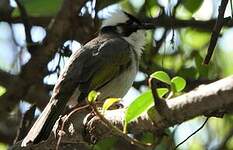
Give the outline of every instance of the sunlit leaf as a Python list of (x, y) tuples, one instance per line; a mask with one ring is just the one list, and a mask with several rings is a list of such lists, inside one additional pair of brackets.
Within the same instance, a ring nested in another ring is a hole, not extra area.
[(4, 143), (0, 143), (0, 150), (7, 150), (8, 148), (8, 146)]
[(175, 91), (176, 92), (180, 92), (185, 88), (186, 84), (186, 81), (181, 77), (177, 76), (173, 78), (172, 78), (171, 82), (173, 86), (172, 86)]
[(182, 75), (182, 77), (187, 78), (192, 78), (197, 79), (199, 76), (197, 69), (193, 67), (188, 67), (190, 68), (181, 68), (177, 74)]
[(155, 139), (153, 138), (155, 138), (153, 134), (154, 133), (148, 132), (144, 132), (140, 141), (144, 143), (153, 143)]
[(165, 83), (170, 84), (171, 83), (170, 79), (171, 80), (169, 76), (166, 72), (162, 71), (158, 71), (150, 75), (151, 78), (154, 78), (160, 81)]
[(97, 92), (93, 90), (94, 91), (89, 92), (88, 96), (88, 100), (90, 103), (95, 102), (97, 98), (100, 94), (100, 92)]
[(146, 91), (146, 92), (142, 94), (133, 101), (129, 106), (126, 111), (125, 116), (125, 122), (128, 123), (134, 120), (139, 117), (139, 116), (145, 112), (152, 106), (154, 102), (153, 100), (153, 96), (151, 90), (150, 90)]
[[(54, 16), (58, 11), (61, 5), (62, 1), (63, 0), (21, 0), (21, 1), (25, 8), (28, 14), (28, 15), (33, 16)], [(17, 7), (13, 12), (13, 16), (18, 16), (20, 15), (19, 10)]]
[(208, 77), (209, 68), (208, 65), (204, 65), (203, 63), (203, 59), (199, 53), (197, 52), (194, 53), (195, 59), (195, 64), (199, 74), (199, 77)]
[(183, 5), (189, 12), (193, 13), (199, 9), (203, 2), (203, 0), (183, 0), (181, 1)]
[(108, 110), (109, 108), (110, 107), (115, 103), (119, 102), (121, 99), (119, 98), (109, 98), (107, 99), (106, 99), (103, 105), (103, 110)]
[(157, 89), (157, 93), (160, 98), (164, 97), (163, 96), (169, 92), (169, 89), (165, 88), (157, 88), (156, 91)]
[(190, 28), (186, 28), (188, 29), (182, 30), (181, 35), (182, 41), (183, 39), (184, 44), (187, 44), (193, 48), (198, 49), (203, 48), (203, 46), (205, 46), (209, 41), (210, 37), (210, 33), (197, 30)]
[(99, 141), (95, 144), (94, 143), (93, 148), (90, 149), (97, 150), (109, 150), (113, 148), (115, 143), (117, 142), (117, 138), (113, 136), (111, 137), (105, 138)]
[(4, 94), (6, 91), (6, 89), (2, 86), (0, 86), (0, 96)]

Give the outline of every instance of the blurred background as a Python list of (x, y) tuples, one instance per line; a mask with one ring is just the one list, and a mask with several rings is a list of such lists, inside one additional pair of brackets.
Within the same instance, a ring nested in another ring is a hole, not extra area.
[[(164, 23), (160, 23), (152, 30), (148, 30), (145, 49), (140, 66), (140, 71), (137, 76), (134, 85), (125, 97), (123, 102), (126, 106), (132, 102), (139, 94), (147, 89), (146, 81), (149, 74), (159, 70), (163, 70), (173, 76), (178, 75), (186, 79), (187, 85), (185, 92), (189, 91), (201, 84), (206, 84), (227, 76), (233, 74), (233, 27), (224, 27), (219, 38), (214, 54), (209, 65), (201, 65), (206, 54), (212, 30), (210, 22), (217, 18), (218, 14), (218, 7), (222, 1), (202, 0), (104, 0), (100, 1), (96, 0), (86, 0), (85, 3), (75, 15), (76, 19), (71, 19), (72, 25), (68, 34), (63, 34), (62, 39), (57, 42), (53, 55), (49, 56), (47, 66), (44, 66), (45, 70), (42, 83), (46, 90), (48, 97), (60, 72), (70, 54), (78, 49), (89, 40), (96, 36), (102, 20), (109, 17), (111, 12), (122, 9), (136, 16), (145, 21), (152, 22), (157, 18), (158, 22), (165, 19)], [(1, 72), (6, 72), (14, 76), (20, 75), (25, 65), (33, 58), (32, 55), (39, 52), (32, 51), (39, 45), (44, 45), (43, 41), (47, 36), (52, 20), (61, 10), (62, 0), (0, 0), (0, 66)], [(182, 145), (177, 149), (184, 150), (213, 150), (218, 149), (233, 150), (233, 119), (232, 115), (225, 115), (224, 118), (210, 118), (208, 122), (203, 129)], [(31, 96), (22, 98), (16, 105), (6, 123), (2, 118), (0, 124), (0, 150), (4, 150), (12, 143), (22, 115), (30, 106), (33, 103), (37, 103), (36, 96), (32, 98)], [(177, 144), (183, 140), (204, 123), (205, 117), (198, 117), (169, 129), (172, 136), (172, 140)], [(194, 24), (185, 26), (179, 23), (179, 20), (186, 20), (187, 22), (198, 21), (204, 23), (199, 26)], [(7, 91), (7, 84), (0, 80), (0, 95), (4, 95)], [(232, 17), (232, 9), (229, 1), (226, 10), (225, 17)], [(40, 101), (40, 106), (35, 113), (39, 114), (41, 109), (48, 100)], [(57, 41), (56, 37), (51, 37), (50, 41)], [(22, 10), (26, 10), (26, 16), (22, 14)], [(20, 9), (19, 4), (23, 5), (23, 9)], [(160, 146), (161, 150), (167, 148)]]

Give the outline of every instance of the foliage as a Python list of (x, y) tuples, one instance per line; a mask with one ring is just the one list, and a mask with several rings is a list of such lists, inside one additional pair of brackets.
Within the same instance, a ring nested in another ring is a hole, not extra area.
[(98, 96), (100, 95), (100, 92), (97, 92), (93, 90), (90, 92), (89, 91), (88, 97), (89, 98), (87, 98), (90, 103), (92, 103), (96, 101)]
[(0, 86), (0, 96), (4, 94), (6, 91), (6, 89), (4, 87)]
[[(31, 0), (22, 0), (22, 4), (23, 3), (25, 8), (27, 12), (30, 16), (54, 16), (58, 11), (61, 5), (62, 1), (62, 0)], [(15, 9), (13, 13), (14, 16), (18, 16), (20, 15), (19, 10), (20, 9)]]
[[(136, 119), (141, 115), (146, 112), (153, 106), (154, 106), (154, 98), (152, 92), (152, 90), (149, 90), (142, 94), (131, 103), (127, 109), (125, 114), (124, 125), (124, 132), (126, 133), (127, 124)], [(150, 75), (150, 77), (167, 84), (170, 86), (168, 90), (168, 88), (156, 88), (157, 93), (160, 98), (161, 98), (170, 91), (172, 95), (174, 95), (181, 91), (185, 88), (186, 82), (182, 77), (177, 76), (171, 79), (168, 74), (162, 71), (158, 71)], [(154, 88), (156, 87), (151, 87)]]
[[(147, 75), (154, 80), (161, 82), (166, 87), (155, 87), (159, 97), (164, 99), (181, 94), (183, 90), (191, 90), (189, 87), (195, 88), (189, 84), (205, 81), (210, 82), (227, 76), (233, 74), (233, 63), (232, 59), (233, 55), (231, 43), (232, 35), (228, 43), (224, 42), (226, 33), (232, 34), (228, 27), (222, 30), (220, 39), (215, 49), (215, 53), (209, 65), (203, 65), (203, 60), (206, 54), (210, 39), (212, 29), (201, 28), (195, 28), (190, 26), (185, 28), (167, 27), (156, 27), (155, 29), (147, 31), (146, 44), (140, 64), (140, 70), (145, 76), (144, 82), (138, 81), (142, 84), (136, 88), (141, 94), (127, 108), (125, 115), (125, 122), (124, 131), (127, 132), (127, 124), (134, 121), (144, 113), (151, 115), (155, 114), (153, 107), (154, 103), (152, 91), (145, 83), (147, 83)], [(92, 24), (84, 24), (85, 27), (91, 26), (93, 28), (95, 21), (101, 21), (106, 13), (110, 12), (118, 6), (138, 17), (147, 18), (162, 16), (168, 17), (172, 15), (174, 6), (173, 0), (104, 0), (102, 1), (97, 1), (96, 5), (97, 9), (91, 7), (90, 1), (83, 7), (82, 12), (85, 20), (94, 20)], [(9, 24), (5, 21), (0, 23), (0, 49), (5, 51), (0, 53), (0, 65), (1, 69), (16, 75), (22, 70), (29, 58), (26, 46), (23, 26), (19, 27), (19, 24), (13, 24), (16, 36), (14, 38)], [(232, 124), (232, 116), (228, 116), (222, 119), (210, 119), (207, 129), (203, 131), (204, 136), (198, 136), (185, 145), (183, 149), (210, 149), (225, 137), (233, 127)], [(54, 18), (59, 10), (63, 1), (61, 0), (19, 0), (24, 6), (29, 17), (42, 18), (42, 20), (48, 17)], [(194, 21), (198, 12), (207, 0), (181, 0), (175, 12), (174, 18), (178, 19)], [(201, 15), (204, 16), (210, 12), (209, 18), (207, 17), (203, 20), (210, 20), (216, 18), (216, 14), (218, 6), (216, 2), (210, 2), (203, 14)], [(93, 149), (111, 149), (117, 141), (115, 137), (98, 142)], [(72, 32), (83, 26), (76, 26), (75, 23), (70, 36), (64, 37), (64, 39), (75, 40), (83, 44), (83, 37), (78, 37)], [(120, 100), (117, 98), (108, 98), (103, 105), (103, 109), (107, 110)], [(171, 130), (176, 136), (168, 135), (175, 141), (183, 136), (184, 130), (188, 132), (185, 128)], [(91, 91), (88, 96), (88, 100), (91, 104), (96, 101), (100, 93), (96, 91)], [(38, 37), (41, 31), (33, 32), (38, 25), (34, 23), (32, 19), (28, 22), (34, 27), (31, 31), (33, 39)], [(140, 141), (151, 142), (154, 137), (149, 133), (144, 133)], [(0, 97), (7, 91), (7, 86), (0, 85)], [(16, 7), (11, 15), (13, 17), (20, 17), (19, 9)], [(193, 124), (188, 127), (191, 128), (202, 121), (198, 118), (193, 120)], [(233, 149), (232, 139), (226, 144), (226, 149)], [(157, 47), (164, 33), (166, 30), (166, 37), (163, 41), (160, 47)], [(86, 39), (90, 39), (95, 35), (93, 31), (90, 36), (85, 34)], [(3, 8), (3, 7), (0, 1), (0, 20)], [(94, 11), (99, 11), (99, 14), (95, 14), (95, 18), (91, 15)], [(48, 28), (48, 23), (43, 26), (44, 31)], [(0, 145), (0, 149), (6, 149), (5, 145)], [(18, 103), (18, 109), (13, 110), (16, 112), (22, 106)], [(85, 31), (91, 28), (84, 28), (81, 30)], [(168, 26), (173, 24), (175, 22), (170, 22)], [(163, 144), (161, 149), (166, 149)], [(47, 76), (53, 76), (52, 72)], [(45, 87), (49, 84), (44, 82)], [(203, 141), (201, 137), (205, 137)], [(213, 4), (213, 10), (211, 10)], [(49, 68), (47, 71), (50, 72)]]

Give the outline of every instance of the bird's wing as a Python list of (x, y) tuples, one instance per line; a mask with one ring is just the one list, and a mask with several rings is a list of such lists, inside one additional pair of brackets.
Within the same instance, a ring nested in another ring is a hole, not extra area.
[(37, 143), (48, 138), (54, 125), (56, 121), (63, 112), (67, 103), (69, 99), (78, 86), (81, 94), (79, 100), (83, 100), (87, 95), (90, 90), (95, 90), (102, 87), (105, 84), (109, 82), (121, 72), (122, 68), (127, 66), (130, 62), (130, 52), (128, 43), (122, 39), (117, 38), (104, 41), (99, 47), (93, 47), (94, 44), (90, 43), (85, 45), (81, 50), (73, 54), (67, 63), (56, 84), (54, 88), (52, 96), (48, 104), (27, 135), (24, 139), (21, 145), (26, 146), (30, 142)]
[(85, 98), (90, 90), (95, 90), (102, 87), (107, 83), (111, 81), (119, 73), (131, 62), (129, 46), (127, 42), (119, 38), (112, 39), (106, 40), (101, 44), (97, 48), (92, 46), (96, 44), (91, 43), (87, 44), (82, 48), (71, 56), (59, 78), (54, 88), (52, 96), (49, 102), (46, 107), (29, 132), (22, 142), (22, 146), (26, 146), (30, 142), (37, 143), (48, 138), (54, 125), (56, 121), (63, 112), (67, 103), (69, 99), (78, 86), (81, 93), (79, 97), (81, 101)]
[[(81, 94), (78, 100), (83, 100), (87, 95), (90, 90), (97, 90), (109, 82), (113, 79), (120, 73), (124, 70), (124, 68), (129, 66), (131, 59), (129, 44), (124, 40), (120, 38), (114, 38), (104, 42), (97, 48), (90, 47), (87, 45), (82, 52), (77, 53), (78, 57), (74, 54), (74, 58), (70, 64), (67, 70), (64, 71), (66, 72), (60, 87), (60, 93), (67, 95), (72, 93), (67, 93), (67, 88), (71, 90), (68, 91), (72, 92), (76, 90), (74, 88), (79, 87), (79, 91)], [(92, 44), (88, 44), (91, 46)]]

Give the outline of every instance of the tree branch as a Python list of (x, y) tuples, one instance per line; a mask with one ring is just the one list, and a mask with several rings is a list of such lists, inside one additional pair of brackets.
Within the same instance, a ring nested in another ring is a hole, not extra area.
[[(20, 13), (24, 26), (26, 38), (26, 43), (27, 45), (32, 43), (31, 30), (31, 26), (28, 19), (28, 15), (25, 8), (24, 7), (19, 0), (15, 0), (15, 2), (16, 2), (19, 9)], [(28, 49), (29, 51), (31, 50), (29, 49)]]
[(14, 79), (15, 76), (10, 74), (11, 73), (8, 73), (0, 69), (0, 85), (3, 86), (7, 88), (8, 87), (10, 82)]
[[(70, 29), (71, 23), (69, 20), (73, 13), (75, 15), (75, 10), (70, 9), (70, 6), (74, 5), (74, 0), (64, 0), (63, 4), (60, 10), (54, 20), (52, 20), (46, 37), (43, 42), (43, 47), (42, 45), (38, 47), (32, 53), (30, 61), (23, 67), (21, 72), (17, 80), (13, 81), (9, 84), (14, 85), (4, 95), (0, 97), (0, 106), (5, 106), (0, 108), (0, 118), (5, 119), (8, 113), (12, 111), (21, 99), (27, 96), (28, 92), (31, 88), (31, 87), (35, 85), (42, 84), (43, 78), (46, 71), (46, 67), (48, 63), (52, 58), (57, 51), (57, 48), (62, 44), (64, 40), (64, 36)], [(82, 6), (83, 1), (75, 1), (76, 6)]]
[(217, 20), (214, 26), (214, 27), (210, 41), (209, 48), (208, 46), (207, 54), (204, 60), (204, 64), (208, 64), (210, 60), (212, 55), (218, 39), (219, 35), (220, 32), (224, 24), (224, 15), (226, 7), (227, 6), (228, 0), (222, 0), (221, 3), (221, 5), (219, 7), (219, 12)]
[[(150, 118), (146, 115), (142, 116), (138, 120), (133, 122), (128, 125), (128, 132), (134, 134), (139, 134), (148, 131), (152, 132), (156, 135), (159, 131), (176, 124), (179, 124), (185, 121), (201, 115), (219, 110), (222, 110), (227, 113), (233, 112), (233, 76), (231, 76), (207, 85), (203, 85), (196, 89), (190, 92), (163, 102), (162, 111), (158, 112), (162, 115), (155, 118)], [(81, 113), (75, 113), (70, 120), (72, 122), (68, 123), (65, 131), (66, 133), (61, 143), (63, 144), (68, 143), (73, 143), (73, 141), (80, 141), (86, 139), (83, 143), (87, 142), (91, 143), (93, 138), (98, 141), (105, 138), (113, 136), (111, 130), (104, 124), (102, 122), (98, 116), (87, 117), (91, 115), (84, 115)], [(124, 116), (125, 109), (119, 109), (107, 111), (103, 114), (106, 119), (114, 125), (121, 129), (123, 128), (123, 124)], [(32, 145), (24, 149), (29, 149), (35, 147), (38, 149), (44, 147), (47, 143), (50, 147), (56, 147), (56, 142), (52, 145), (51, 141), (55, 140), (53, 136), (50, 136), (49, 140), (34, 146)], [(70, 124), (73, 124), (74, 130), (75, 132), (71, 134), (70, 130), (68, 130)], [(20, 144), (19, 142), (18, 144), (14, 145), (13, 149), (19, 148)], [(86, 120), (85, 126), (81, 124), (82, 120)]]
[[(145, 23), (146, 30), (147, 29), (153, 29), (157, 27), (172, 28), (183, 28), (188, 27), (200, 29), (208, 31), (212, 31), (213, 28), (215, 24), (216, 20), (217, 19), (208, 20), (208, 21), (190, 20), (182, 20), (166, 16), (163, 15), (156, 18), (148, 18), (143, 21), (141, 21)], [(233, 25), (233, 21), (230, 16), (226, 18), (223, 18), (223, 25), (226, 27), (232, 27)], [(172, 21), (172, 25), (171, 23)]]
[[(149, 29), (153, 29), (156, 27), (163, 27), (168, 28), (168, 29), (172, 27), (175, 28), (183, 28), (190, 27), (204, 30), (208, 31), (212, 31), (213, 28), (217, 20), (218, 19), (212, 19), (207, 21), (193, 20), (183, 20), (167, 16), (163, 15), (156, 18), (149, 18), (143, 19), (142, 23), (143, 22), (146, 23)], [(28, 16), (28, 20), (34, 25), (38, 25), (43, 27), (47, 27), (47, 26), (53, 17), (43, 16), (40, 17)], [(11, 23), (21, 23), (23, 22), (21, 18), (19, 17), (14, 17), (10, 18), (5, 16), (0, 16), (0, 21), (5, 21)], [(227, 17), (223, 19), (223, 25), (226, 27), (233, 27), (233, 20), (229, 17)], [(75, 19), (81, 19), (79, 18), (85, 19), (85, 17), (80, 17)], [(172, 25), (171, 23), (172, 21)]]

